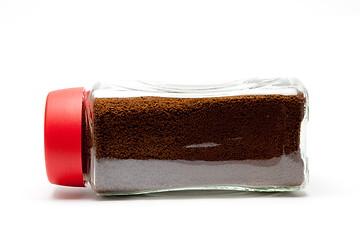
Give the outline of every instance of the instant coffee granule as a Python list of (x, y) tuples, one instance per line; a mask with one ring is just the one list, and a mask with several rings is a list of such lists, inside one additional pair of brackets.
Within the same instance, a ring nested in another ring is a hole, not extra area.
[[(212, 188), (227, 186), (239, 186), (253, 188), (282, 187), (300, 186), (304, 181), (305, 174), (304, 161), (300, 153), (300, 131), (305, 112), (306, 100), (301, 92), (296, 95), (249, 95), (222, 97), (188, 98), (153, 97), (95, 98), (93, 104), (93, 136), (91, 140), (88, 134), (83, 134), (83, 145), (92, 147), (95, 153), (92, 167), (96, 169), (94, 178), (97, 193), (133, 193), (171, 189)], [(89, 162), (89, 151), (83, 159)]]

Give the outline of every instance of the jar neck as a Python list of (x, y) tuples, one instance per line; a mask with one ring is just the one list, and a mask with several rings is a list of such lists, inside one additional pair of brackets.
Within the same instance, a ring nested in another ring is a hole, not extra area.
[(90, 171), (91, 157), (92, 139), (91, 128), (92, 130), (91, 123), (91, 96), (90, 91), (85, 91), (84, 94), (82, 105), (82, 167), (83, 177), (85, 182), (89, 182), (90, 178)]

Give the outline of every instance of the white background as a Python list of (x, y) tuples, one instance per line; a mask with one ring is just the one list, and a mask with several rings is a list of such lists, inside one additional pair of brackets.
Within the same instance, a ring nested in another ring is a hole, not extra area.
[[(0, 0), (0, 75), (1, 87), (0, 102), (1, 172), (0, 239), (94, 239), (251, 239), (359, 239), (360, 133), (359, 101), (360, 83), (360, 1), (258, 1), (136, 1), (16, 1)], [(289, 194), (221, 193), (167, 193), (132, 197), (104, 198), (96, 197), (90, 190), (53, 186), (46, 179), (43, 151), (43, 115), (46, 95), (49, 91), (68, 87), (89, 86), (98, 81), (115, 81), (121, 79), (131, 79), (166, 81), (173, 83), (215, 83), (249, 77), (296, 77), (301, 79), (308, 89), (310, 96), (310, 121), (308, 125), (308, 154), (310, 162), (310, 183), (305, 190)]]

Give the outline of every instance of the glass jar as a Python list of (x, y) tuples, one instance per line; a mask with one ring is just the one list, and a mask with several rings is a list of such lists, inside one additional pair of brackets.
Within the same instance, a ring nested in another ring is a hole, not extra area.
[(45, 117), (45, 155), (48, 178), (51, 183), (68, 186), (81, 186), (90, 185), (97, 194), (107, 195), (136, 194), (166, 191), (185, 190), (202, 190), (292, 191), (304, 188), (308, 177), (307, 158), (305, 152), (305, 129), (308, 118), (308, 94), (303, 85), (296, 79), (282, 79), (253, 79), (229, 82), (225, 84), (208, 86), (194, 86), (168, 85), (137, 81), (123, 81), (116, 84), (97, 84), (91, 91), (80, 88), (66, 89), (50, 92), (47, 98)]

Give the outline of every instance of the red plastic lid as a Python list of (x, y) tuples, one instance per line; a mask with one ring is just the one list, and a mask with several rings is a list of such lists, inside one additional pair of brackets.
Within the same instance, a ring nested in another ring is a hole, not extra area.
[(84, 93), (84, 88), (69, 88), (50, 92), (47, 97), (45, 112), (44, 139), (45, 145), (45, 155), (47, 175), (50, 182), (54, 184), (62, 185), (66, 186), (83, 187), (84, 183), (82, 171), (82, 130), (82, 104)]

